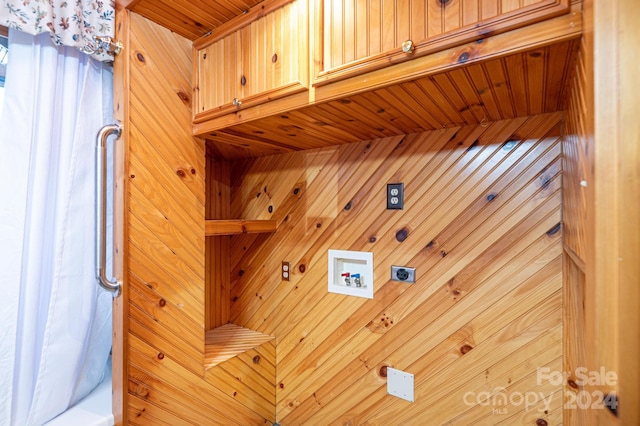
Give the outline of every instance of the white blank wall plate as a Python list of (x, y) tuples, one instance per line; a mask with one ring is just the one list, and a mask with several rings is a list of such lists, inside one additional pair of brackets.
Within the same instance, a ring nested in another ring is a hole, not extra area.
[(403, 371), (388, 367), (387, 370), (387, 393), (410, 402), (414, 403), (414, 375)]

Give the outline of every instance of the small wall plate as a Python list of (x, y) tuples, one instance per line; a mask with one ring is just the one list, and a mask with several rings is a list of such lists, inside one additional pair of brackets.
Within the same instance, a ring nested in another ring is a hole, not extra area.
[(388, 367), (387, 370), (387, 393), (410, 402), (414, 403), (414, 375), (403, 371)]
[(346, 251), (342, 250), (334, 250), (330, 249), (328, 252), (328, 291), (334, 293), (363, 297), (372, 299), (374, 294), (373, 259), (373, 253), (369, 252)]

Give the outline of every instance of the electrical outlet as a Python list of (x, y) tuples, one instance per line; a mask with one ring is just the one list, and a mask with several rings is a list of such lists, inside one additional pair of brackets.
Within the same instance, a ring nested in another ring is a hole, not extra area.
[(396, 281), (411, 283), (415, 283), (415, 268), (400, 266), (392, 266), (391, 271), (391, 280)]
[(403, 209), (404, 201), (404, 183), (394, 183), (392, 184), (387, 184), (387, 209), (396, 209), (400, 210)]
[(290, 263), (285, 261), (282, 261), (281, 268), (281, 274), (282, 280), (286, 281), (290, 281)]

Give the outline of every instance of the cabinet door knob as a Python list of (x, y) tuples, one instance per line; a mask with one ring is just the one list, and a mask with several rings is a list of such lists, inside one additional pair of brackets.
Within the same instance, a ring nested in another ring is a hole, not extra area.
[(241, 108), (240, 107), (242, 103), (241, 101), (236, 98), (234, 98), (232, 102), (233, 106), (237, 108)]
[(402, 47), (402, 51), (406, 53), (411, 53), (414, 49), (414, 45), (412, 40), (407, 40), (403, 42), (401, 46)]

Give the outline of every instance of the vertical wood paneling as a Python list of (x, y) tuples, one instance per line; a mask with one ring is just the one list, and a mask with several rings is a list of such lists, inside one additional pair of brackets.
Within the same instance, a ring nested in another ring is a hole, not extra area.
[(461, 27), (462, 17), (462, 11), (464, 8), (464, 0), (457, 1), (448, 1), (444, 6), (444, 23), (443, 28), (444, 32), (452, 31)]
[(325, 58), (325, 67), (328, 66), (335, 67), (342, 63), (343, 51), (343, 42), (344, 36), (343, 32), (344, 28), (342, 24), (343, 16), (342, 0), (330, 0), (325, 3), (325, 28), (329, 28), (332, 30), (324, 32), (325, 36), (324, 42), (325, 50), (325, 54), (330, 55)]
[(362, 61), (371, 56), (399, 49), (404, 41), (411, 40), (416, 45), (430, 39), (436, 39), (464, 28), (471, 28), (487, 20), (503, 14), (513, 14), (526, 7), (531, 7), (539, 3), (542, 9), (550, 5), (540, 0), (529, 0), (526, 4), (521, 0), (431, 0), (427, 1), (407, 0), (349, 0), (343, 1), (327, 0), (323, 2), (324, 66), (325, 71), (344, 66), (355, 61)]
[[(229, 272), (229, 238), (226, 236), (206, 237), (206, 249), (205, 253), (206, 265), (206, 278), (205, 291), (206, 295), (205, 328), (209, 330), (227, 324), (229, 320), (229, 305), (230, 295)], [(230, 174), (228, 162), (219, 161), (209, 154), (207, 158), (207, 188), (206, 219), (230, 219)]]
[(357, 22), (356, 5), (355, 0), (343, 0), (342, 3), (344, 16), (343, 17), (345, 24), (343, 28), (343, 56), (342, 61), (346, 63), (353, 61), (356, 57), (356, 28), (346, 25), (346, 23)]
[[(382, 35), (381, 31), (382, 25), (382, 0), (368, 0), (368, 6), (367, 10), (368, 20), (367, 18), (368, 26), (364, 34), (367, 34), (368, 42), (368, 51), (367, 55), (374, 55), (382, 52)], [(359, 34), (363, 34), (363, 31), (355, 31)], [(326, 63), (324, 69), (328, 68)], [(325, 34), (328, 32), (324, 30)]]
[(418, 14), (419, 10), (415, 11), (411, 10), (411, 0), (396, 0), (395, 15), (396, 13), (395, 36), (395, 47), (399, 46), (405, 40), (413, 39), (413, 29), (411, 24), (413, 19), (418, 19), (419, 16), (411, 17), (412, 13)]
[[(381, 51), (385, 52), (390, 50), (397, 46), (395, 37), (396, 33), (396, 17), (395, 0), (381, 0)], [(358, 26), (351, 23), (348, 25), (353, 28), (358, 28)]]
[[(586, 41), (581, 38), (580, 49), (574, 69), (566, 104), (563, 144), (563, 234), (564, 255), (563, 264), (564, 300), (564, 355), (563, 370), (574, 376), (576, 368), (587, 366), (587, 326), (585, 314), (585, 305), (587, 294), (585, 261), (587, 257), (587, 215), (588, 211), (586, 187), (581, 184), (589, 181), (586, 155), (587, 143), (587, 127), (588, 108), (586, 102), (587, 90), (590, 90), (587, 82)], [(588, 424), (590, 414), (585, 410), (564, 410), (563, 420), (564, 424)], [(564, 383), (564, 392), (576, 395), (580, 389), (575, 389)]]
[(355, 21), (362, 23), (360, 32), (354, 31), (355, 35), (355, 57), (365, 57), (369, 55), (370, 31), (370, 19), (373, 12), (369, 10), (369, 0), (356, 0), (355, 5)]
[(427, 37), (431, 38), (437, 36), (442, 33), (443, 29), (442, 27), (443, 17), (443, 9), (439, 1), (428, 1), (427, 4), (426, 16), (427, 26)]
[(639, 208), (638, 151), (639, 129), (637, 115), (639, 107), (636, 86), (633, 82), (637, 75), (638, 59), (633, 52), (638, 43), (637, 23), (640, 16), (640, 9), (636, 1), (623, 1), (606, 4), (589, 0), (585, 5), (585, 34), (581, 50), (583, 69), (576, 74), (578, 93), (573, 102), (579, 106), (569, 119), (578, 116), (585, 145), (585, 157), (587, 165), (585, 270), (586, 292), (584, 300), (586, 324), (585, 340), (587, 366), (590, 371), (599, 368), (618, 372), (618, 382), (597, 386), (585, 386), (587, 391), (613, 392), (618, 396), (620, 403), (617, 417), (607, 410), (594, 410), (589, 413), (589, 423), (602, 425), (635, 424), (640, 423), (640, 410), (638, 404), (632, 403), (625, 407), (622, 401), (639, 401), (640, 395), (638, 359), (640, 350), (638, 339), (640, 319), (640, 294), (638, 285), (640, 248), (638, 228)]
[[(561, 164), (559, 114), (553, 114), (451, 129), (381, 139), (310, 151), (238, 161), (232, 168), (231, 203), (234, 217), (261, 216), (268, 206), (283, 219), (276, 233), (269, 236), (241, 235), (231, 239), (232, 321), (277, 337), (277, 421), (282, 424), (425, 424), (464, 421), (489, 423), (546, 420), (551, 424), (561, 416), (561, 387), (536, 381), (536, 367), (562, 368), (562, 262), (561, 232), (554, 231), (560, 220), (560, 182)], [(351, 298), (326, 292), (326, 250), (332, 248), (374, 251), (375, 296), (373, 300)], [(521, 407), (514, 407), (503, 417), (480, 405), (464, 405), (464, 392), (491, 389), (502, 385), (510, 392), (540, 391), (553, 396), (549, 413), (534, 418)], [(413, 372), (416, 378), (416, 403), (409, 405), (386, 395), (386, 378), (379, 373), (387, 365)], [(385, 183), (393, 181), (405, 182), (405, 211), (385, 211)], [(419, 280), (413, 287), (387, 280), (390, 264), (416, 265)], [(282, 283), (278, 270), (283, 259), (292, 263), (292, 281)], [(399, 243), (395, 232), (405, 229), (409, 238)], [(505, 147), (504, 142), (515, 138), (520, 142)]]
[[(585, 303), (586, 289), (586, 279), (584, 270), (578, 265), (580, 261), (566, 252), (567, 248), (565, 242), (565, 253), (563, 261), (563, 289), (564, 293), (563, 332), (566, 337), (563, 344), (563, 371), (568, 372), (570, 379), (576, 381), (575, 373), (576, 369), (587, 365), (587, 354), (586, 349), (588, 345), (583, 337), (586, 333)], [(564, 424), (587, 424), (589, 414), (587, 410), (575, 410), (569, 409), (564, 411)], [(564, 394), (572, 393), (575, 397), (579, 395), (580, 389), (574, 389), (565, 382), (563, 388)]]
[(198, 86), (202, 89), (197, 92), (199, 97), (198, 102), (199, 110), (203, 111), (230, 103), (234, 97), (241, 97), (242, 87), (238, 78), (243, 74), (244, 66), (241, 54), (242, 38), (242, 32), (237, 32), (229, 35), (198, 52), (199, 58), (198, 62), (200, 79)]
[(411, 30), (410, 35), (411, 40), (422, 40), (427, 38), (427, 27), (426, 16), (427, 2), (420, 0), (410, 0), (410, 12), (409, 17), (411, 21), (410, 26)]
[(462, 3), (461, 9), (462, 15), (462, 26), (464, 26), (480, 21), (480, 11), (479, 9), (480, 1), (476, 0), (477, 1), (471, 1), (467, 0)]
[[(639, 367), (640, 351), (640, 343), (633, 336), (640, 335), (640, 288), (638, 284), (640, 275), (640, 264), (634, 260), (640, 258), (640, 153), (638, 141), (640, 141), (640, 126), (636, 116), (640, 105), (638, 99), (638, 90), (625, 90), (635, 86), (637, 71), (640, 63), (633, 53), (640, 40), (636, 25), (640, 17), (640, 8), (637, 2), (625, 1), (620, 4), (616, 18), (608, 22), (599, 22), (597, 27), (600, 36), (607, 36), (606, 27), (617, 26), (620, 38), (616, 39), (618, 63), (614, 68), (618, 73), (614, 76), (618, 83), (617, 101), (618, 107), (612, 118), (599, 116), (599, 119), (611, 123), (617, 123), (619, 133), (617, 139), (616, 156), (621, 161), (613, 166), (619, 173), (617, 204), (616, 208), (620, 216), (618, 254), (622, 254), (625, 260), (620, 267), (618, 287), (620, 296), (619, 334), (617, 351), (620, 358), (617, 365), (611, 364), (622, 372), (630, 371), (630, 375), (624, 374), (619, 385), (620, 399), (640, 401), (640, 371)], [(621, 407), (620, 424), (640, 423), (640, 406), (633, 405), (625, 409)], [(597, 84), (599, 98), (606, 95), (607, 88)], [(610, 259), (615, 261), (617, 257), (614, 253), (609, 253)], [(601, 71), (596, 71), (600, 79)], [(604, 139), (597, 137), (598, 143)]]
[(513, 11), (517, 9), (522, 6), (521, 4), (522, 0), (501, 0), (501, 4), (500, 7), (501, 13), (505, 13)]
[(308, 25), (307, 0), (297, 0), (292, 2), (278, 3), (268, 10), (255, 9), (247, 14), (247, 18), (238, 17), (231, 28), (223, 29), (218, 36), (212, 35), (199, 39), (196, 44), (194, 85), (197, 89), (195, 103), (197, 114), (221, 115), (236, 111), (237, 107), (234, 100), (239, 101), (243, 107), (254, 105), (298, 91), (304, 90), (308, 83)]

